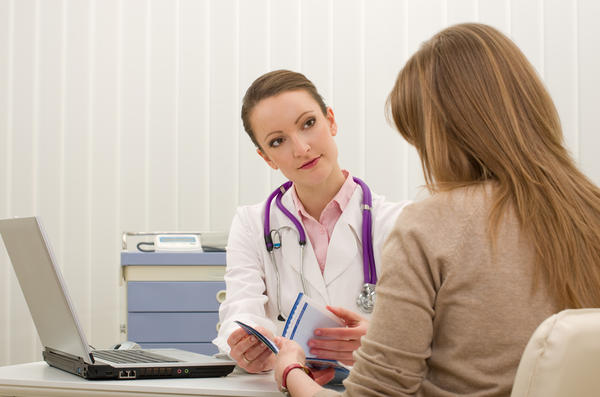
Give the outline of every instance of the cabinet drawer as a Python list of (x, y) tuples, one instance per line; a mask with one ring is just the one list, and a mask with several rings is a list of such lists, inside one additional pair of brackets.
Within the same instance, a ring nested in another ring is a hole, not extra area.
[(218, 352), (218, 348), (214, 344), (206, 342), (208, 343), (142, 343), (141, 346), (146, 349), (169, 348), (174, 348), (193, 352), (201, 354), (212, 355)]
[(128, 312), (167, 312), (218, 311), (219, 304), (224, 300), (225, 294), (225, 283), (220, 281), (183, 282), (141, 281), (136, 282), (128, 282), (127, 287)]
[(128, 339), (140, 343), (155, 343), (186, 342), (190, 343), (201, 342), (210, 342), (216, 337), (217, 333), (216, 326), (218, 322), (218, 312), (200, 313), (156, 313), (130, 312), (128, 315)]

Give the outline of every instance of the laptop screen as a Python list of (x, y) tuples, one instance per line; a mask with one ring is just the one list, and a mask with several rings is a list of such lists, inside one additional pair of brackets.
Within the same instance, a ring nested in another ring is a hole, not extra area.
[(53, 255), (39, 218), (35, 217), (0, 220), (0, 233), (27, 303), (43, 346), (47, 347), (82, 358), (86, 362), (91, 364), (90, 351), (87, 341), (77, 318), (64, 281)]

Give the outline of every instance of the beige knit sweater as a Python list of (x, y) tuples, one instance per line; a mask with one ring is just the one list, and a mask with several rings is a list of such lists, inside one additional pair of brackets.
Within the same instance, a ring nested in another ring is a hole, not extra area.
[[(377, 287), (377, 302), (368, 332), (355, 354), (356, 363), (348, 379), (344, 382), (347, 396), (509, 396), (520, 357), (529, 338), (539, 323), (558, 310), (549, 297), (543, 281), (533, 290), (533, 245), (521, 232), (515, 216), (509, 212), (503, 219), (499, 228), (495, 256), (488, 236), (488, 216), (492, 201), (492, 184), (437, 194), (404, 209), (386, 243), (382, 259), (383, 270)], [(325, 389), (316, 396), (331, 396), (337, 393)]]

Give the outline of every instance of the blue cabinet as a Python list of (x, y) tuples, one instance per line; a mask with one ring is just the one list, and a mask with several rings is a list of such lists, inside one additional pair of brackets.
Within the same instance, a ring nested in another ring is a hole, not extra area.
[(225, 285), (223, 278), (225, 267), (225, 253), (150, 253), (122, 252), (121, 259), (124, 279), (127, 283), (127, 339), (137, 342), (143, 347), (150, 348), (172, 347), (204, 354), (214, 354), (218, 349), (210, 342), (216, 337), (218, 329), (218, 307), (225, 297)]

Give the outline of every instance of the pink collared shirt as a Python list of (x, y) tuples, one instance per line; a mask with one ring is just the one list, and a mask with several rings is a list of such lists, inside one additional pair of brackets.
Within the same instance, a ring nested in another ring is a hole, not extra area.
[(320, 215), (319, 222), (306, 211), (295, 190), (296, 189), (292, 189), (292, 198), (305, 229), (305, 231), (312, 244), (314, 252), (322, 273), (324, 272), (329, 242), (335, 226), (350, 200), (357, 185), (347, 170), (342, 170), (346, 178), (344, 183), (338, 192), (326, 206)]

